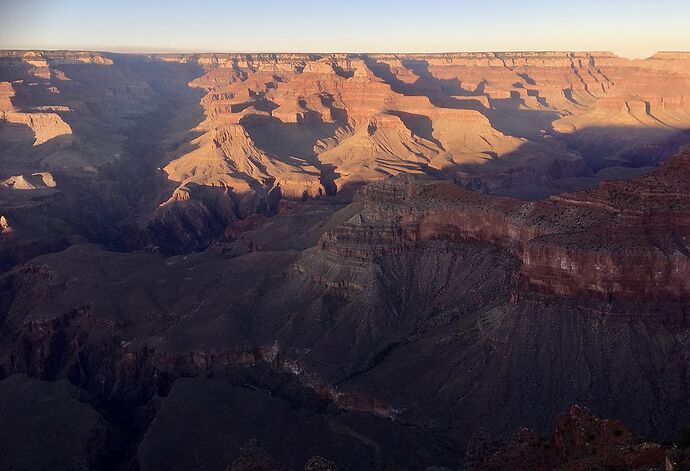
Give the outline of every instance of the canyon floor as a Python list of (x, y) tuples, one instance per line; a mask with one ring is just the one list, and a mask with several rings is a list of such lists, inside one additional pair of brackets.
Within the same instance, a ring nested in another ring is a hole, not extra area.
[(690, 241), (690, 53), (660, 52), (645, 60), (627, 60), (605, 52), (405, 54), (120, 54), (66, 51), (0, 51), (0, 457), (0, 469), (414, 470), (421, 469), (686, 469), (690, 460)]

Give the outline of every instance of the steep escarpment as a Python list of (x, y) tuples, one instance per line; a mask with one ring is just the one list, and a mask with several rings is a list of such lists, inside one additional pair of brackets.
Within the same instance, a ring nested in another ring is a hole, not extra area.
[[(241, 411), (275, 409), (281, 418), (286, 401), (299, 414), (284, 422), (304, 424), (288, 432), (298, 440), (285, 456), (285, 447), (259, 431), (272, 429), (270, 417), (259, 418), (260, 428), (244, 428), (238, 439), (259, 438), (277, 459), (298, 465), (315, 454), (364, 469), (383, 469), (388, 462), (403, 470), (405, 464), (460, 466), (467, 442), (479, 427), (499, 436), (522, 426), (534, 427), (540, 435), (548, 432), (557, 415), (573, 404), (582, 404), (656, 438), (671, 438), (689, 418), (687, 395), (688, 329), (680, 322), (666, 323), (662, 316), (599, 317), (558, 298), (546, 297), (537, 303), (512, 297), (519, 286), (519, 260), (492, 246), (458, 240), (425, 240), (398, 252), (365, 260), (326, 254), (315, 248), (301, 251), (278, 249), (269, 236), (291, 217), (280, 214), (271, 220), (272, 226), (247, 232), (238, 244), (254, 243), (255, 251), (241, 255), (196, 254), (172, 257), (143, 253), (122, 254), (82, 245), (34, 260), (28, 267), (11, 271), (0, 279), (0, 306), (4, 313), (0, 359), (3, 376), (21, 372), (46, 380), (65, 378), (94, 396), (110, 427), (127, 437), (116, 446), (124, 460), (136, 459), (148, 463), (171, 452), (185, 468), (187, 446), (202, 446), (209, 451), (202, 460), (232, 462), (244, 443), (227, 442), (221, 430), (236, 429)], [(344, 453), (331, 449), (334, 437), (323, 428), (324, 441), (315, 448), (305, 445), (310, 430), (329, 422), (347, 437), (359, 437)], [(223, 410), (239, 411), (213, 418), (200, 413), (189, 398), (200, 394)], [(214, 430), (203, 444), (181, 423), (200, 420)], [(392, 433), (413, 441), (402, 456), (387, 438)], [(316, 236), (329, 227), (317, 221)]]
[[(195, 54), (135, 55), (69, 51), (3, 51), (0, 57), (0, 180), (49, 172), (76, 185), (60, 185), (53, 193), (39, 192), (8, 196), (0, 192), (14, 226), (31, 234), (40, 225), (34, 221), (25, 223), (14, 208), (45, 208), (51, 194), (79, 201), (82, 186), (106, 188), (100, 202), (84, 201), (99, 208), (115, 206), (118, 210), (53, 238), (73, 241), (79, 237), (121, 248), (143, 248), (171, 253), (202, 250), (221, 238), (233, 221), (255, 215), (271, 216), (282, 201), (299, 201), (339, 194), (347, 198), (358, 186), (402, 173), (450, 180), (470, 190), (533, 199), (594, 186), (599, 181), (635, 176), (650, 170), (689, 140), (690, 117), (685, 109), (690, 88), (686, 57), (681, 54), (660, 54), (643, 61), (631, 61), (601, 52), (406, 54)], [(67, 203), (62, 202), (63, 214), (77, 212)], [(49, 208), (50, 218), (63, 218)], [(134, 191), (122, 188), (135, 182)]]
[(201, 135), (174, 153), (165, 169), (172, 181), (229, 188), (242, 199), (251, 194), (267, 200), (269, 192), (289, 199), (314, 198), (398, 174), (425, 174), (451, 180), (473, 190), (531, 198), (593, 185), (597, 180), (624, 177), (648, 170), (689, 140), (685, 131), (690, 125), (684, 104), (690, 88), (689, 76), (681, 57), (663, 55), (644, 61), (628, 61), (606, 53), (489, 53), (485, 54), (393, 55), (380, 54), (362, 55), (232, 55), (162, 56), (158, 59), (196, 61), (207, 73), (189, 84), (206, 92), (201, 102), (207, 118), (196, 128)]
[(165, 168), (171, 181), (224, 187), (241, 196), (250, 193), (263, 198), (277, 190), (287, 199), (321, 196), (398, 173), (425, 174), (452, 179), (468, 188), (532, 198), (593, 184), (596, 180), (630, 175), (636, 168), (647, 169), (672, 153), (687, 140), (688, 117), (683, 104), (690, 86), (681, 58), (663, 55), (646, 61), (628, 61), (607, 53), (491, 53), (483, 54), (396, 55), (218, 54), (156, 56), (151, 59), (199, 64), (207, 73), (189, 83), (207, 93), (201, 101), (207, 118), (197, 126), (198, 136), (169, 155), (170, 162)]
[(590, 191), (555, 196), (547, 200), (529, 203), (471, 193), (449, 184), (416, 180), (410, 177), (391, 180), (366, 187), (357, 198), (362, 210), (344, 225), (323, 236), (320, 246), (323, 251), (342, 256), (368, 259), (385, 254), (398, 253), (423, 241), (437, 239), (464, 240), (493, 244), (517, 257), (522, 263), (520, 275), (525, 284), (536, 291), (563, 296), (594, 296), (605, 301), (618, 300), (683, 303), (690, 298), (690, 286), (687, 282), (690, 265), (687, 240), (690, 235), (690, 173), (690, 153), (684, 152), (672, 158), (653, 173), (627, 182), (607, 182)]

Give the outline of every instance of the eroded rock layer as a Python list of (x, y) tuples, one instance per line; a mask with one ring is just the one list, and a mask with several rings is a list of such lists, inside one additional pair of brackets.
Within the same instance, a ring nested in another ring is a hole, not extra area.
[(690, 152), (684, 152), (672, 158), (651, 174), (625, 182), (606, 182), (589, 191), (558, 195), (542, 201), (526, 202), (469, 192), (449, 183), (419, 180), (409, 177), (392, 179), (367, 186), (356, 198), (361, 210), (345, 224), (324, 235), (320, 242), (321, 250), (341, 256), (365, 259), (404, 251), (425, 240), (465, 240), (495, 245), (517, 257), (521, 263), (520, 278), (532, 289), (561, 296), (596, 297), (605, 301), (618, 300), (686, 303), (690, 298), (690, 260), (688, 251), (690, 234)]
[[(468, 185), (479, 174), (479, 184), (487, 190), (504, 190), (517, 194), (526, 183), (541, 186), (566, 177), (588, 177), (610, 166), (638, 167), (653, 164), (670, 148), (684, 140), (680, 135), (690, 124), (686, 103), (690, 85), (687, 57), (662, 53), (644, 61), (628, 61), (606, 53), (488, 53), (482, 54), (410, 55), (206, 55), (171, 58), (167, 60), (197, 60), (208, 72), (190, 84), (207, 91), (202, 103), (207, 114), (193, 152), (183, 151), (166, 169), (173, 181), (207, 181), (246, 190), (248, 184), (279, 185), (287, 195), (314, 195), (320, 184), (328, 192), (359, 181), (368, 181), (399, 173), (445, 172)], [(516, 173), (521, 173), (519, 183), (510, 180)], [(637, 128), (632, 137), (625, 129)], [(639, 147), (648, 148), (639, 156)]]
[[(1, 51), (0, 56), (0, 180), (49, 171), (59, 178), (78, 177), (80, 181), (54, 190), (73, 200), (85, 193), (74, 187), (94, 185), (105, 189), (100, 206), (115, 206), (135, 216), (107, 215), (119, 229), (86, 239), (108, 245), (176, 253), (203, 249), (222, 237), (233, 222), (257, 214), (270, 216), (280, 210), (280, 200), (298, 201), (339, 193), (346, 195), (362, 184), (399, 174), (422, 174), (453, 181), (468, 189), (529, 199), (590, 187), (602, 180), (628, 178), (648, 171), (689, 141), (690, 59), (683, 53), (660, 53), (645, 60), (630, 61), (605, 52), (406, 54), (256, 54), (128, 55), (66, 51)], [(28, 234), (47, 221), (15, 213), (46, 206), (46, 191), (7, 197), (5, 217)], [(78, 230), (54, 235), (53, 241), (73, 239)], [(18, 260), (19, 252), (5, 258)], [(88, 227), (104, 223), (91, 220)]]

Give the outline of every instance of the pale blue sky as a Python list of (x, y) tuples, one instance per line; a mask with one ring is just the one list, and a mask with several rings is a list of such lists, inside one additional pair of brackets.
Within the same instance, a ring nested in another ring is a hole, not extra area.
[(627, 57), (645, 57), (658, 50), (690, 50), (690, 0), (581, 0), (557, 1), (535, 0), (485, 0), (463, 1), (437, 0), (342, 0), (335, 2), (296, 0), (183, 0), (0, 0), (0, 48), (81, 49), (117, 51), (254, 52), (426, 52), (524, 50), (611, 50)]

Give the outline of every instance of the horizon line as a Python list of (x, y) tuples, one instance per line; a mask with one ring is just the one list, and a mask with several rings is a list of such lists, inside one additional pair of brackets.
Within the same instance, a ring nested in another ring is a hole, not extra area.
[(193, 50), (159, 49), (154, 48), (150, 49), (122, 48), (124, 50), (92, 48), (4, 48), (0, 47), (0, 51), (11, 52), (83, 52), (113, 54), (151, 55), (199, 55), (236, 54), (241, 55), (264, 54), (289, 55), (311, 54), (318, 55), (375, 55), (441, 55), (464, 54), (541, 53), (586, 53), (590, 54), (599, 53), (610, 54), (619, 58), (631, 60), (643, 60), (652, 58), (655, 54), (668, 53), (679, 53), (683, 54), (690, 53), (690, 50), (659, 50), (646, 57), (626, 57), (611, 50), (601, 49), (572, 49), (568, 50), (546, 49), (484, 50), (461, 50), (429, 52), (430, 51), (404, 52), (364, 51), (282, 51), (278, 50), (232, 51)]

